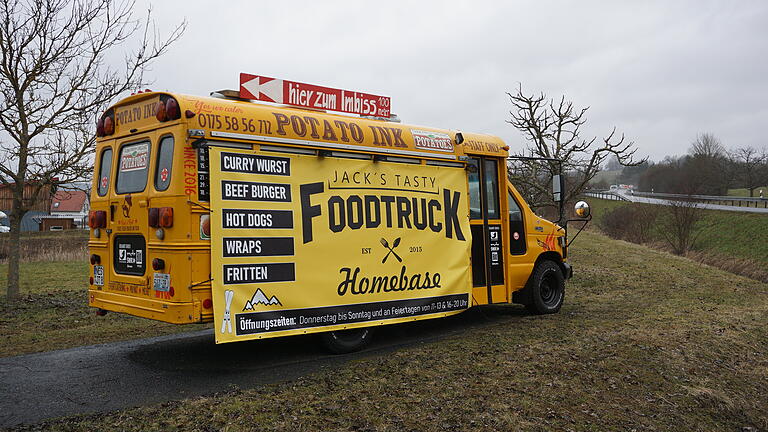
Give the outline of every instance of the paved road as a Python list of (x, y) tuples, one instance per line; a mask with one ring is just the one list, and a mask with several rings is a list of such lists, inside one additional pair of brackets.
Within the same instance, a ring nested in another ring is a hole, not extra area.
[(215, 345), (211, 330), (131, 341), (90, 346), (0, 359), (0, 428), (25, 423), (35, 423), (50, 418), (85, 413), (103, 412), (224, 391), (234, 388), (252, 388), (271, 383), (286, 381), (317, 371), (338, 366), (357, 358), (382, 355), (404, 346), (433, 341), (470, 329), (481, 332), (483, 326), (503, 320), (527, 318), (523, 308), (514, 306), (489, 306), (470, 310), (449, 318), (382, 327), (378, 329), (371, 347), (360, 353), (339, 356), (326, 354), (316, 342), (316, 336), (303, 336)]
[[(696, 203), (696, 206), (704, 209), (732, 211), (743, 212), (768, 214), (768, 208), (752, 207), (743, 207), (724, 205), (707, 204), (701, 203)], [(620, 189), (614, 192), (616, 192), (627, 199), (632, 202), (644, 203), (660, 205), (669, 205), (673, 201), (663, 199), (643, 197), (630, 194), (625, 190)]]

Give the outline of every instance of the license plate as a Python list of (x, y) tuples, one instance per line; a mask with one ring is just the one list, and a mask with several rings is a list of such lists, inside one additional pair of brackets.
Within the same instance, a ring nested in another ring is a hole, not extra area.
[(158, 273), (154, 273), (153, 282), (153, 289), (157, 291), (168, 292), (170, 288), (170, 274)]
[(104, 284), (104, 267), (100, 265), (95, 265), (94, 268), (94, 285), (99, 286), (103, 286)]

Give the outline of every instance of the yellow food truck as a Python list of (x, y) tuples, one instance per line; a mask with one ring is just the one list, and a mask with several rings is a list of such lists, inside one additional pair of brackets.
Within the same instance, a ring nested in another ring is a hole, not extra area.
[[(149, 91), (137, 93), (112, 106), (98, 118), (96, 152), (89, 219), (90, 279), (88, 302), (101, 315), (113, 311), (176, 324), (213, 322), (216, 343), (318, 332), (332, 352), (349, 352), (366, 345), (375, 326), (452, 315), (478, 305), (515, 302), (525, 304), (533, 313), (556, 313), (564, 302), (565, 282), (574, 273), (566, 260), (566, 230), (534, 214), (507, 177), (508, 148), (498, 137), (402, 124), (390, 120), (388, 98), (281, 81), (282, 95), (274, 82), (246, 75), (241, 91), (221, 91), (208, 98)], [(586, 217), (588, 206), (576, 212)]]

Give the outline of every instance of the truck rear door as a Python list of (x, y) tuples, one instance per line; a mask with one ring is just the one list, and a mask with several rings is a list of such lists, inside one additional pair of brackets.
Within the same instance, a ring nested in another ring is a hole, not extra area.
[(154, 133), (149, 133), (119, 141), (115, 149), (115, 172), (114, 187), (110, 193), (109, 208), (107, 218), (107, 231), (109, 235), (109, 254), (111, 274), (108, 290), (137, 295), (150, 298), (147, 264), (147, 240), (149, 232), (147, 205), (148, 183)]

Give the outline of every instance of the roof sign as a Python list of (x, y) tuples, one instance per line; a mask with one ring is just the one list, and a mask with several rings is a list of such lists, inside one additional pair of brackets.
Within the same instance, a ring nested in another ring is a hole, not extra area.
[(314, 109), (342, 112), (361, 115), (390, 118), (390, 98), (359, 92), (337, 89), (249, 74), (240, 73), (240, 94), (242, 98), (283, 104)]

